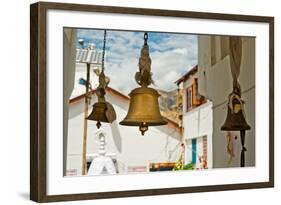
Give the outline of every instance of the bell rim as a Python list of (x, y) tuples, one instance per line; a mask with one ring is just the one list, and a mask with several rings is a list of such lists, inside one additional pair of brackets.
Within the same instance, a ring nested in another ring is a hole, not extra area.
[(246, 130), (250, 130), (251, 129), (250, 125), (247, 125), (243, 127), (245, 129), (242, 129), (242, 127), (237, 127), (239, 126), (236, 127), (234, 126), (230, 128), (226, 126), (223, 125), (221, 128), (221, 131), (237, 131)]
[(139, 126), (143, 124), (145, 122), (147, 126), (159, 126), (168, 124), (168, 121), (164, 120), (160, 121), (155, 122), (157, 121), (150, 121), (152, 122), (146, 121), (138, 121), (134, 122), (128, 121), (125, 119), (123, 121), (119, 122), (120, 125), (133, 126)]

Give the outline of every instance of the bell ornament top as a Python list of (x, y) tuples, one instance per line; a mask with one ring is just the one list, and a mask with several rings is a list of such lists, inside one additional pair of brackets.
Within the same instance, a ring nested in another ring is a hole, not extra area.
[(151, 69), (151, 59), (149, 55), (149, 47), (147, 43), (148, 37), (147, 31), (146, 33), (145, 31), (144, 38), (144, 44), (141, 50), (138, 66), (139, 66), (139, 70), (135, 75), (135, 79), (136, 81), (139, 85), (147, 87), (148, 86), (152, 83), (153, 83)]

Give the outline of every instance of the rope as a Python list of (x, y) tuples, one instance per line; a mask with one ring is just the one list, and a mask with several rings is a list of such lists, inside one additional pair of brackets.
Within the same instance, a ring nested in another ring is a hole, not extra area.
[(107, 31), (105, 30), (104, 29), (104, 34), (103, 45), (102, 60), (102, 72), (104, 72), (104, 63), (105, 55), (106, 41), (106, 35)]

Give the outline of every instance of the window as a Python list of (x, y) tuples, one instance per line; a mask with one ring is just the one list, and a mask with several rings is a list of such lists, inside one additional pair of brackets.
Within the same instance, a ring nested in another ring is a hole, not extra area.
[(205, 97), (200, 95), (198, 87), (198, 78), (193, 78), (193, 82), (191, 86), (186, 89), (186, 112), (190, 111), (191, 109), (195, 108), (200, 105), (206, 102), (206, 99), (204, 98)]
[(193, 105), (192, 100), (192, 96), (193, 98), (192, 93), (192, 86), (188, 88), (187, 87), (186, 94), (186, 111), (188, 111), (192, 109), (192, 103)]
[(196, 77), (194, 80), (195, 89), (195, 93), (196, 97), (199, 97), (198, 84), (198, 80)]
[(193, 80), (193, 103), (192, 101), (193, 105), (199, 105), (200, 103), (200, 97), (198, 89), (198, 80), (199, 79), (195, 78)]

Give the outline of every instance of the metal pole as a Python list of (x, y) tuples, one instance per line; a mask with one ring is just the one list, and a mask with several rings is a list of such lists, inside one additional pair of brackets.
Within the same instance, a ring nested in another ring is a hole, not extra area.
[(88, 119), (87, 121), (88, 113), (88, 103), (89, 98), (88, 94), (89, 90), (90, 74), (90, 63), (87, 63), (87, 69), (86, 86), (85, 102), (84, 107), (84, 120), (83, 137), (83, 145), (82, 162), (82, 175), (86, 175), (86, 161), (87, 143), (87, 135)]

